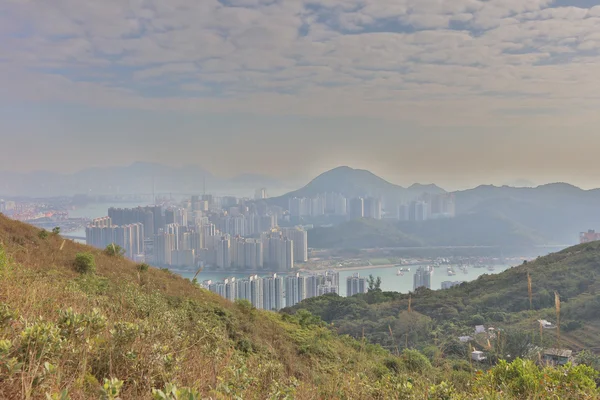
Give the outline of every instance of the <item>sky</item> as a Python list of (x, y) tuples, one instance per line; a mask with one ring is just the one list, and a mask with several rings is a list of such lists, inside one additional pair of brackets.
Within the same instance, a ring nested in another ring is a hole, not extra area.
[(0, 170), (25, 171), (44, 169), (69, 173), (90, 166), (125, 165), (137, 161), (151, 161), (174, 165), (195, 163), (223, 177), (245, 172), (266, 174), (282, 179), (303, 179), (340, 165), (367, 169), (395, 183), (434, 182), (453, 189), (483, 183), (501, 184), (524, 179), (538, 183), (565, 181), (584, 187), (600, 187), (600, 174), (596, 165), (600, 134), (600, 10), (597, 0), (131, 0), (0, 0), (0, 148), (7, 149), (0, 158)]

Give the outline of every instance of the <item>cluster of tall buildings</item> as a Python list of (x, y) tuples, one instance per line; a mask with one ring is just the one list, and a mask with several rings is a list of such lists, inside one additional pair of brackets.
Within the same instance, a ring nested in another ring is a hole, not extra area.
[(451, 287), (462, 285), (460, 284), (465, 283), (465, 281), (445, 281), (441, 283), (441, 289), (443, 290), (453, 288)]
[(86, 229), (87, 244), (100, 248), (105, 248), (111, 244), (119, 245), (125, 252), (125, 256), (133, 260), (140, 261), (144, 261), (145, 257), (145, 234), (144, 225), (140, 223), (134, 223), (123, 225), (115, 225), (110, 217), (105, 217), (94, 219)]
[(419, 266), (416, 271), (413, 278), (414, 282), (413, 283), (413, 289), (415, 290), (421, 287), (424, 287), (431, 290), (431, 284), (433, 272), (433, 267), (429, 266)]
[(117, 244), (124, 248), (128, 257), (136, 260), (145, 259), (161, 266), (196, 267), (200, 265), (211, 265), (223, 270), (267, 270), (277, 272), (292, 271), (295, 263), (308, 262), (308, 244), (306, 231), (300, 228), (278, 228), (278, 217), (284, 213), (280, 207), (269, 206), (262, 202), (248, 204), (234, 197), (215, 198), (210, 195), (192, 197), (178, 206), (166, 207), (159, 205), (131, 208), (109, 208), (107, 217), (94, 220), (86, 229), (87, 244), (102, 248), (111, 243)]
[(285, 307), (290, 307), (306, 299), (329, 293), (339, 293), (339, 272), (329, 271), (325, 273), (305, 276), (298, 274), (283, 277), (276, 274), (264, 278), (257, 275), (253, 275), (246, 279), (229, 278), (217, 283), (210, 281), (204, 282), (204, 286), (211, 291), (233, 301), (240, 299), (248, 300), (255, 308), (269, 310), (278, 310)]
[(401, 221), (423, 221), (432, 219), (447, 218), (453, 218), (455, 215), (455, 200), (453, 194), (446, 193), (442, 194), (434, 195), (427, 194), (421, 197), (421, 199), (409, 202), (410, 203), (400, 204), (398, 208), (398, 219)]
[(360, 277), (360, 273), (355, 273), (347, 278), (346, 296), (349, 297), (354, 295), (363, 293), (367, 293), (368, 289), (368, 283), (366, 278)]
[(380, 199), (372, 197), (365, 198), (359, 197), (349, 199), (338, 193), (325, 193), (312, 198), (301, 198), (295, 197), (289, 199), (289, 210), (291, 218), (310, 217), (316, 217), (326, 215), (348, 216), (350, 219), (365, 218), (382, 219), (382, 203)]

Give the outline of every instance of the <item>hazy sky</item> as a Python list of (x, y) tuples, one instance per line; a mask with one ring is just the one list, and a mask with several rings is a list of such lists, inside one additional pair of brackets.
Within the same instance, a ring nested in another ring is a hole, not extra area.
[(462, 187), (485, 182), (500, 184), (522, 178), (536, 182), (567, 181), (586, 187), (600, 185), (597, 163), (600, 140), (600, 7), (597, 0), (133, 0), (0, 0), (0, 170), (48, 169), (69, 172), (88, 166), (123, 165), (138, 160), (172, 164), (195, 163), (225, 177), (241, 172), (265, 173), (278, 177), (306, 177), (338, 165), (367, 168), (396, 183), (435, 182), (448, 187)]

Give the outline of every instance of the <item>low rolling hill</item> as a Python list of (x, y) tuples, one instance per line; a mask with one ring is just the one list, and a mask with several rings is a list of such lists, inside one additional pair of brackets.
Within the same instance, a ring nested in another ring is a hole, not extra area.
[(402, 222), (367, 219), (352, 220), (330, 227), (320, 227), (309, 230), (308, 235), (309, 246), (318, 249), (336, 248), (374, 248), (397, 247), (448, 246), (513, 246), (528, 247), (545, 243), (546, 239), (536, 232), (522, 225), (501, 216), (494, 216), (476, 213), (471, 213), (458, 216), (451, 219), (444, 219), (415, 222)]

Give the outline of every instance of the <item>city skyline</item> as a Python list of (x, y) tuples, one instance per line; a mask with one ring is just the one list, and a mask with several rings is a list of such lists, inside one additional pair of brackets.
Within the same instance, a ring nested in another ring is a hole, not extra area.
[(449, 189), (526, 179), (539, 183), (566, 181), (585, 188), (600, 186), (600, 179), (588, 165), (600, 140), (597, 134), (600, 79), (595, 72), (600, 58), (600, 6), (589, 0), (507, 0), (485, 1), (476, 0), (383, 2), (371, 0), (289, 0), (178, 1), (167, 3), (106, 1), (101, 8), (95, 2), (63, 0), (44, 4), (11, 1), (0, 4), (0, 88), (0, 130), (5, 147), (22, 151), (6, 152), (0, 161), (0, 170), (27, 171), (44, 168), (70, 173), (88, 166), (124, 165), (136, 160), (199, 163), (227, 177), (248, 172), (293, 179), (300, 165), (305, 166), (300, 180), (343, 164), (370, 170), (397, 184), (434, 182)]

